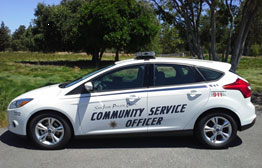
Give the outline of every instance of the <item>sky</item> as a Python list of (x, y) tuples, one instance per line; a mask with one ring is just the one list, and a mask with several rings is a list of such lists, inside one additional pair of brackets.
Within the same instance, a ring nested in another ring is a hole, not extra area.
[(25, 25), (27, 28), (29, 25), (35, 17), (34, 16), (35, 7), (36, 8), (38, 3), (43, 3), (51, 5), (55, 5), (60, 3), (61, 0), (0, 0), (0, 23), (3, 21), (7, 27), (11, 30), (11, 34), (12, 33), (21, 25)]

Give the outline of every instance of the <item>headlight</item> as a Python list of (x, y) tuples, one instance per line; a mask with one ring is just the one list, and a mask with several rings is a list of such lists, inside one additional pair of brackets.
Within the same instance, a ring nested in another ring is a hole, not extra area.
[(9, 109), (13, 109), (21, 107), (33, 100), (32, 98), (26, 98), (24, 99), (20, 99), (15, 101), (10, 104)]

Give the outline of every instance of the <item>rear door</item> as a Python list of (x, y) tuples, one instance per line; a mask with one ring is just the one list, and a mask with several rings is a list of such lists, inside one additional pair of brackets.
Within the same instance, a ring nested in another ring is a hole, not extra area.
[(209, 89), (206, 84), (204, 80), (194, 68), (190, 66), (185, 65), (169, 64), (155, 64), (153, 68), (153, 72), (154, 76), (152, 87), (148, 93), (148, 121), (151, 117), (151, 120), (156, 120), (156, 122), (148, 127), (148, 131), (180, 130), (183, 129), (190, 120), (207, 102), (209, 95)]

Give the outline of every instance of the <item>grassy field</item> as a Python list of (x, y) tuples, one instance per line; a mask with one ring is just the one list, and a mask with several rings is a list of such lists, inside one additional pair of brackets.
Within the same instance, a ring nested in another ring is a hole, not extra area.
[[(21, 94), (30, 90), (43, 86), (54, 83), (59, 83), (75, 79), (99, 68), (94, 66), (90, 61), (92, 57), (81, 54), (53, 54), (31, 53), (0, 53), (0, 127), (6, 126), (7, 122), (6, 109), (8, 104), (12, 99)], [(252, 89), (258, 91), (262, 91), (262, 57), (252, 58), (245, 57), (241, 59), (239, 68), (237, 72), (251, 83)], [(104, 56), (102, 66), (108, 65), (113, 63), (114, 57), (109, 55), (110, 56)], [(125, 55), (120, 57), (122, 59), (132, 58), (132, 56)]]
[(261, 92), (262, 90), (262, 57), (243, 57), (240, 62), (240, 64), (238, 68), (237, 73), (246, 79), (251, 83), (251, 86), (253, 91), (257, 91)]

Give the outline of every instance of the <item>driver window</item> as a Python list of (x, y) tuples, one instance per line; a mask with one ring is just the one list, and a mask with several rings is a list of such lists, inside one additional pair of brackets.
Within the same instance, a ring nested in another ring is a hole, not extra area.
[(135, 65), (137, 66), (125, 67), (124, 69), (120, 69), (112, 72), (110, 72), (97, 78), (92, 81), (94, 87), (94, 91), (97, 92), (107, 91), (116, 90), (130, 89), (139, 88), (143, 87), (144, 71), (144, 65)]

